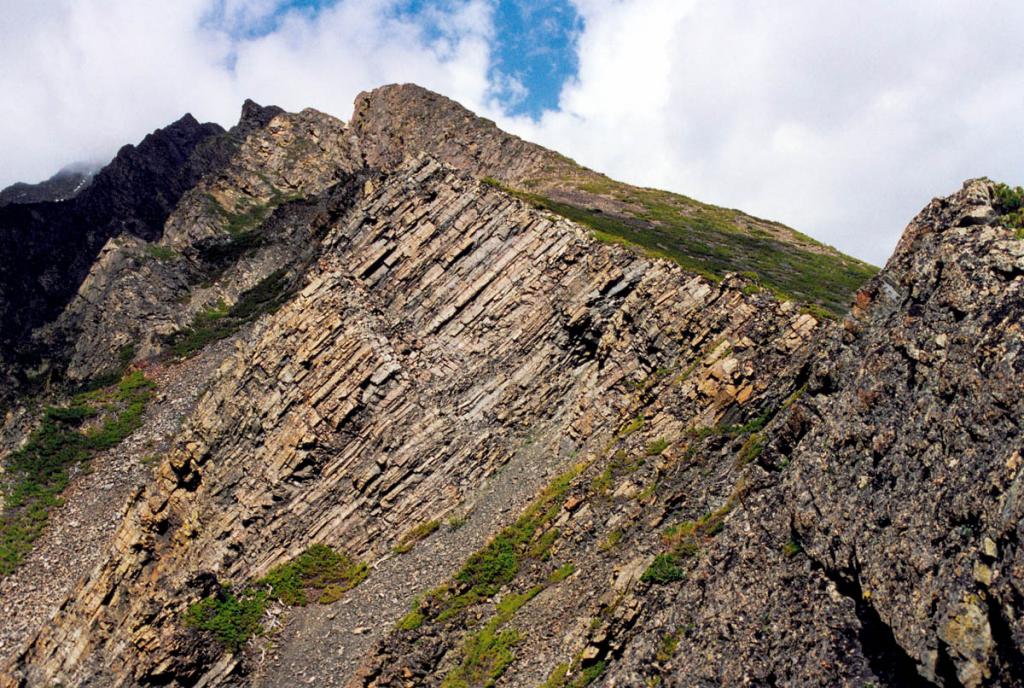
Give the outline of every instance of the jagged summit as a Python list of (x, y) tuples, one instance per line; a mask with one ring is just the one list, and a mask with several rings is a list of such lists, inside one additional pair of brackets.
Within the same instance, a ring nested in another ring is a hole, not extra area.
[[(873, 269), (780, 226), (670, 194), (618, 184), (551, 151), (508, 134), (449, 99), (414, 85), (386, 86), (358, 96), (350, 124), (311, 109), (295, 114), (246, 100), (238, 124), (227, 133), (216, 124), (200, 124), (190, 114), (146, 137), (138, 146), (126, 145), (109, 165), (99, 171), (85, 192), (62, 205), (28, 204), (0, 208), (0, 243), (10, 246), (0, 279), (0, 324), (0, 367), (11, 388), (25, 385), (24, 372), (34, 368), (36, 376), (62, 375), (60, 361), (68, 354), (52, 355), (67, 344), (45, 333), (42, 344), (33, 344), (30, 335), (74, 305), (69, 304), (107, 240), (127, 234), (161, 244), (166, 220), (182, 194), (226, 167), (246, 139), (265, 131), (288, 138), (265, 150), (282, 150), (291, 160), (269, 161), (258, 150), (250, 157), (244, 194), (204, 190), (221, 205), (221, 215), (237, 217), (228, 234), (248, 217), (241, 205), (266, 208), (291, 195), (305, 195), (359, 169), (390, 171), (407, 158), (425, 153), (483, 180), (501, 185), (533, 205), (582, 223), (601, 240), (624, 243), (651, 255), (666, 257), (716, 281), (731, 271), (745, 273), (762, 287), (838, 314), (844, 312), (855, 289), (873, 273)], [(210, 240), (220, 232), (215, 218), (196, 222), (167, 243), (175, 250), (185, 249), (202, 233)], [(258, 166), (289, 167), (288, 177), (270, 184)], [(94, 372), (111, 359), (91, 356), (95, 361), (85, 369)]]
[(237, 126), (239, 133), (248, 133), (253, 130), (263, 128), (275, 117), (286, 112), (277, 106), (262, 106), (250, 99), (246, 99), (243, 104), (240, 118)]
[[(5, 370), (14, 379), (0, 436), (4, 492), (0, 539), (0, 686), (442, 686), (849, 685), (1014, 686), (1024, 683), (1019, 419), (1024, 416), (1023, 245), (1017, 212), (1024, 194), (979, 179), (921, 211), (883, 271), (853, 286), (833, 277), (831, 299), (848, 288), (852, 307), (840, 322), (763, 287), (774, 261), (806, 280), (856, 264), (784, 228), (668, 194), (618, 184), (474, 117), (453, 102), (414, 86), (391, 86), (361, 95), (348, 124), (312, 109), (293, 114), (247, 101), (231, 131), (185, 119), (130, 150), (74, 201), (34, 206), (39, 215), (89, 199), (109, 213), (71, 273), (43, 261), (0, 289), (0, 305), (23, 332)], [(16, 308), (7, 295), (35, 281), (52, 289), (53, 303)], [(714, 254), (753, 269), (758, 279), (710, 262)], [(73, 230), (39, 222), (39, 242)], [(637, 250), (656, 235), (657, 256)]]
[(0, 295), (0, 361), (10, 355), (13, 347), (20, 350), (31, 330), (53, 320), (78, 288), (106, 240), (125, 232), (149, 240), (160, 238), (165, 221), (183, 193), (194, 186), (201, 176), (217, 165), (217, 155), (200, 147), (201, 143), (224, 132), (217, 124), (200, 124), (188, 114), (176, 122), (145, 137), (141, 144), (124, 146), (112, 161), (95, 175), (87, 188), (68, 200), (6, 205), (0, 208)]

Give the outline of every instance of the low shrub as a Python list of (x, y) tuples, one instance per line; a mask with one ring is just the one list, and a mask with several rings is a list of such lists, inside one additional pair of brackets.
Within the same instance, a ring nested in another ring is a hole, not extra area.
[(409, 552), (419, 542), (425, 539), (435, 532), (440, 526), (439, 520), (431, 520), (420, 524), (404, 534), (397, 545), (393, 548), (393, 552), (397, 554), (403, 554)]
[(661, 454), (669, 446), (669, 442), (664, 438), (658, 438), (658, 439), (648, 444), (646, 451), (648, 456), (656, 456)]
[(277, 270), (258, 283), (255, 287), (242, 293), (235, 305), (229, 308), (222, 301), (216, 305), (196, 314), (191, 325), (171, 335), (166, 341), (175, 356), (184, 358), (193, 355), (209, 344), (232, 335), (247, 324), (254, 321), (263, 315), (275, 312), (289, 299), (292, 293), (288, 286), (287, 274), (285, 270)]
[(1024, 186), (1011, 187), (1005, 184), (998, 184), (995, 189), (996, 203), (997, 207), (1004, 215), (1003, 219), (1007, 226), (1017, 229), (1016, 238), (1024, 238)]
[(625, 425), (619, 430), (618, 435), (620, 438), (624, 438), (641, 429), (645, 425), (645, 420), (643, 416), (637, 416)]
[(641, 577), (641, 581), (659, 584), (665, 584), (681, 580), (685, 577), (685, 573), (679, 565), (678, 555), (672, 552), (667, 552), (657, 555), (653, 562), (644, 572)]
[(262, 633), (261, 619), (267, 606), (266, 592), (259, 590), (245, 590), (237, 596), (228, 589), (223, 589), (215, 595), (202, 600), (188, 608), (186, 615), (186, 623), (194, 628), (211, 634), (230, 651), (236, 652), (243, 647), (250, 637)]
[(314, 544), (293, 560), (274, 568), (263, 578), (258, 581), (257, 585), (266, 587), (270, 597), (290, 606), (303, 606), (312, 601), (328, 604), (339, 599), (343, 593), (355, 587), (367, 577), (368, 571), (366, 564), (351, 559), (322, 544)]
[(156, 260), (165, 262), (173, 260), (178, 256), (177, 251), (171, 247), (159, 244), (146, 244), (145, 251), (148, 256)]
[(193, 604), (185, 612), (185, 622), (189, 626), (210, 634), (226, 648), (233, 652), (238, 651), (250, 638), (263, 632), (261, 619), (269, 603), (275, 601), (291, 606), (303, 606), (311, 602), (330, 604), (341, 598), (344, 593), (360, 584), (368, 576), (368, 567), (363, 563), (352, 559), (325, 545), (314, 544), (292, 560), (273, 569), (264, 577), (237, 590), (225, 585), (215, 593)]

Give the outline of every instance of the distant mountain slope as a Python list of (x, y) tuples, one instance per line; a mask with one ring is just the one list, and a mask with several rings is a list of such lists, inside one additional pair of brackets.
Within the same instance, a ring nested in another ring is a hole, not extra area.
[(363, 138), (377, 143), (365, 153), (370, 164), (391, 165), (403, 154), (423, 150), (448, 163), (513, 190), (532, 203), (592, 228), (599, 239), (637, 245), (650, 254), (670, 258), (685, 268), (718, 280), (727, 272), (745, 272), (780, 295), (822, 307), (836, 316), (845, 312), (854, 291), (877, 272), (877, 268), (833, 249), (777, 222), (755, 218), (740, 211), (716, 207), (673, 193), (628, 185), (588, 169), (559, 154), (501, 131), (489, 120), (477, 116), (454, 101), (417, 86), (406, 84), (381, 88), (358, 97), (351, 125)]
[[(48, 337), (39, 340), (39, 329), (54, 322), (75, 296), (107, 243), (114, 237), (131, 236), (149, 242), (160, 240), (167, 219), (181, 198), (204, 176), (216, 172), (234, 153), (241, 139), (251, 128), (262, 126), (281, 109), (263, 108), (247, 102), (241, 122), (229, 132), (214, 123), (202, 124), (189, 115), (146, 136), (139, 144), (123, 146), (112, 161), (92, 177), (87, 185), (69, 198), (0, 205), (0, 382), (0, 410), (31, 373), (60, 379), (64, 342)], [(52, 195), (50, 191), (34, 190), (35, 195)]]
[(0, 206), (21, 203), (29, 203), (66, 200), (75, 196), (88, 186), (96, 171), (96, 167), (86, 164), (75, 164), (64, 168), (48, 179), (35, 184), (30, 184), (18, 182), (0, 191)]

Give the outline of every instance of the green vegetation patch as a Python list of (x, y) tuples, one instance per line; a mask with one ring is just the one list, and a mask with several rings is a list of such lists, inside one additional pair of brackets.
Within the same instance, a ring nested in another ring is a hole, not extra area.
[(466, 591), (447, 600), (439, 616), (441, 620), (496, 594), (502, 586), (512, 581), (524, 560), (529, 557), (542, 558), (548, 548), (537, 549), (531, 546), (536, 535), (541, 542), (548, 525), (560, 512), (563, 499), (573, 480), (582, 470), (582, 466), (577, 466), (556, 478), (526, 510), (514, 524), (504, 529), (483, 548), (471, 556), (454, 578)]
[(749, 422), (742, 424), (729, 424), (695, 428), (690, 431), (691, 436), (699, 440), (714, 436), (723, 436), (734, 438), (759, 432), (771, 421), (777, 411), (776, 409), (770, 409)]
[(439, 529), (441, 523), (437, 520), (431, 520), (420, 524), (405, 533), (399, 541), (393, 548), (393, 552), (397, 554), (403, 554), (411, 551), (416, 544), (425, 539)]
[(234, 211), (229, 211), (216, 204), (215, 208), (222, 217), (224, 221), (223, 227), (225, 231), (234, 236), (238, 236), (250, 231), (264, 222), (272, 212), (275, 207), (270, 203), (260, 203), (252, 202), (243, 205)]
[(601, 473), (595, 476), (591, 482), (591, 492), (604, 497), (614, 486), (617, 478), (628, 473), (632, 473), (639, 469), (645, 462), (645, 457), (630, 459), (626, 451), (621, 449), (616, 451)]
[[(450, 583), (440, 586), (414, 601), (411, 610), (396, 624), (399, 631), (413, 631), (431, 620), (442, 622), (453, 619), (468, 608), (493, 597), (506, 585), (512, 582), (523, 565), (529, 560), (540, 561), (548, 559), (551, 547), (559, 532), (550, 525), (560, 512), (566, 495), (573, 481), (586, 467), (581, 463), (554, 479), (524, 511), (516, 522), (501, 531), (483, 548), (472, 555)], [(479, 630), (466, 634), (457, 662), (441, 684), (446, 688), (472, 688), (494, 685), (514, 658), (514, 647), (521, 639), (518, 631), (504, 628), (518, 610), (548, 586), (561, 583), (576, 570), (570, 562), (557, 568), (541, 583), (521, 593), (508, 592), (495, 604), (495, 613)]]
[(338, 600), (348, 591), (360, 584), (368, 576), (368, 568), (365, 563), (354, 560), (326, 545), (314, 544), (292, 560), (273, 569), (264, 577), (250, 584), (235, 589), (230, 586), (222, 586), (213, 594), (190, 606), (185, 612), (185, 621), (188, 626), (209, 633), (227, 649), (235, 653), (252, 637), (263, 632), (261, 620), (269, 603), (274, 600), (290, 606), (303, 606), (310, 603), (329, 604)]
[(178, 252), (171, 247), (159, 244), (146, 244), (145, 251), (149, 257), (159, 261), (166, 262), (171, 261), (178, 257)]
[(465, 525), (468, 521), (468, 514), (462, 513), (453, 515), (447, 520), (446, 525), (450, 531), (456, 531)]
[(995, 186), (996, 206), (1004, 214), (1003, 221), (1008, 227), (1017, 229), (1016, 238), (1024, 238), (1024, 187), (1019, 186), (1013, 187), (1000, 183)]
[(224, 588), (214, 595), (206, 598), (188, 608), (185, 617), (188, 625), (199, 630), (212, 634), (221, 644), (232, 652), (236, 652), (243, 647), (250, 637), (262, 633), (261, 620), (267, 605), (266, 591), (245, 589), (236, 595), (228, 588)]
[(645, 418), (641, 415), (638, 416), (626, 423), (618, 432), (618, 436), (623, 439), (643, 428), (645, 423)]
[(520, 608), (543, 590), (545, 586), (536, 586), (521, 594), (512, 593), (505, 595), (496, 606), (496, 613), (479, 631), (469, 634), (464, 641), (458, 662), (442, 681), (442, 688), (492, 688), (515, 658), (513, 647), (523, 639), (517, 630), (503, 628)]
[(685, 571), (679, 566), (678, 557), (672, 553), (663, 553), (658, 555), (652, 563), (645, 571), (642, 575), (641, 581), (659, 584), (665, 584), (681, 580), (685, 577)]
[(272, 273), (251, 289), (242, 293), (234, 306), (229, 307), (222, 302), (196, 314), (191, 325), (171, 335), (167, 342), (172, 353), (179, 357), (188, 357), (203, 349), (206, 345), (230, 336), (247, 324), (254, 321), (264, 314), (273, 313), (286, 303), (293, 293), (289, 286), (286, 270), (280, 269)]
[(564, 663), (557, 665), (541, 688), (584, 688), (594, 682), (605, 670), (607, 666), (606, 661), (600, 661), (586, 667), (580, 667), (581, 661), (577, 658), (572, 664)]
[(493, 179), (486, 182), (518, 197), (536, 207), (557, 214), (589, 228), (598, 240), (638, 248), (647, 255), (669, 259), (690, 271), (718, 282), (727, 272), (748, 273), (756, 277), (757, 283), (784, 298), (816, 304), (837, 315), (845, 313), (856, 290), (879, 271), (876, 267), (834, 251), (808, 237), (786, 228), (803, 246), (779, 240), (763, 229), (753, 225), (753, 219), (737, 211), (704, 204), (683, 196), (653, 189), (636, 188), (597, 176), (577, 186), (580, 191), (613, 198), (637, 209), (633, 215), (613, 215), (596, 209), (554, 200), (538, 194), (509, 189)]
[(97, 453), (116, 446), (140, 426), (146, 405), (152, 397), (155, 384), (144, 376), (142, 372), (136, 371), (126, 375), (115, 385), (78, 394), (66, 405), (47, 408), (38, 428), (32, 432), (24, 446), (12, 454), (0, 484), (4, 494), (4, 508), (0, 520), (0, 577), (12, 573), (21, 563), (45, 528), (52, 508), (62, 505), (60, 494), (69, 482), (71, 469), (75, 466), (86, 465)]
[(746, 465), (756, 460), (762, 452), (766, 443), (766, 438), (763, 432), (753, 432), (748, 437), (740, 449), (737, 458), (737, 465), (740, 466)]
[(311, 602), (329, 604), (340, 599), (343, 594), (363, 581), (368, 576), (368, 568), (365, 563), (353, 560), (323, 544), (314, 544), (292, 561), (274, 568), (257, 583), (269, 588), (269, 597), (291, 606), (303, 606)]
[(573, 574), (577, 570), (574, 564), (570, 562), (563, 565), (550, 574), (548, 581), (553, 584), (561, 582)]
[(669, 446), (669, 442), (664, 438), (659, 438), (648, 444), (646, 451), (648, 456), (656, 456), (661, 454)]
[(684, 521), (666, 529), (661, 538), (667, 550), (659, 554), (641, 576), (642, 581), (657, 584), (667, 584), (685, 578), (684, 562), (698, 554), (704, 542), (715, 536), (723, 530), (726, 516), (734, 509), (737, 497), (734, 495), (715, 511), (707, 513), (699, 519)]
[(621, 542), (623, 535), (622, 529), (611, 530), (598, 546), (601, 551), (609, 551), (617, 546)]
[(236, 236), (246, 233), (263, 224), (278, 206), (303, 198), (301, 194), (288, 194), (275, 187), (264, 177), (263, 181), (271, 188), (271, 196), (267, 201), (263, 202), (248, 198), (238, 201), (236, 207), (232, 210), (225, 209), (213, 196), (207, 194), (207, 201), (211, 207), (223, 220), (223, 228), (230, 234)]
[(665, 635), (661, 639), (658, 650), (655, 657), (656, 661), (661, 662), (667, 662), (674, 656), (683, 635), (681, 629)]

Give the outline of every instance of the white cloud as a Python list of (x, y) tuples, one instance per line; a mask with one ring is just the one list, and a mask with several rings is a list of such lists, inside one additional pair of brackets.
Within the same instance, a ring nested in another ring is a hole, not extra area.
[(666, 188), (784, 222), (849, 252), (879, 264), (886, 259), (908, 220), (932, 197), (954, 191), (965, 178), (982, 175), (1024, 182), (1024, 53), (1024, 3), (1013, 0), (987, 2), (884, 0), (839, 3), (799, 0), (766, 3), (753, 0), (576, 0), (587, 24), (580, 40), (580, 78), (563, 89), (559, 111), (546, 113), (539, 122), (498, 118), (506, 127), (561, 151), (594, 168), (635, 183)]
[(197, 118), (231, 125), (245, 96), (294, 110), (313, 106), (347, 119), (355, 93), (387, 82), (414, 81), (452, 97), (525, 137), (552, 147), (616, 178), (675, 191), (784, 222), (855, 255), (882, 263), (911, 216), (933, 196), (952, 192), (964, 178), (983, 175), (1024, 183), (1024, 41), (1024, 4), (1016, 0), (867, 0), (837, 3), (798, 0), (574, 0), (586, 23), (578, 38), (579, 75), (562, 89), (560, 107), (536, 121), (502, 116), (498, 95), (522, 94), (515, 79), (487, 83), (493, 42), (492, 0), (444, 0), (415, 17), (397, 11), (403, 0), (341, 0), (318, 13), (297, 10), (277, 17), (278, 0), (11, 0), (0, 15), (0, 185), (44, 178), (68, 161), (109, 158), (118, 148), (190, 110)]
[(147, 133), (191, 111), (200, 120), (233, 125), (245, 97), (295, 110), (311, 106), (348, 118), (357, 92), (395, 81), (414, 81), (469, 103), (482, 102), (488, 89), (487, 74), (491, 29), (490, 6), (483, 0), (453, 0), (414, 17), (399, 11), (401, 0), (342, 0), (316, 14), (296, 10), (281, 16), (269, 34), (254, 35), (252, 29), (267, 25), (280, 2), (269, 0), (26, 0), (0, 14), (0, 123), (0, 188), (18, 180), (32, 181), (47, 177), (63, 165), (76, 160), (107, 160), (125, 143), (138, 141)]

